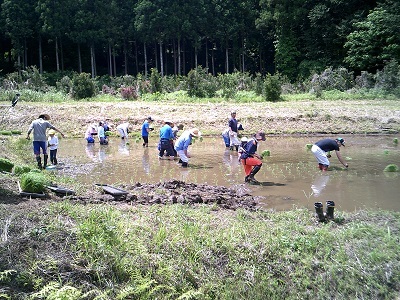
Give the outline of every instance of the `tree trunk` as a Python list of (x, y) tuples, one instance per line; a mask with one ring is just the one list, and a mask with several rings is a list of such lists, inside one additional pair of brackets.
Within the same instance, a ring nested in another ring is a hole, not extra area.
[(138, 70), (139, 67), (138, 60), (138, 49), (136, 39), (135, 42), (135, 56), (136, 72), (136, 76), (139, 72), (139, 68)]
[(25, 37), (24, 40), (24, 69), (26, 69), (28, 64), (27, 49), (27, 42)]
[(195, 48), (195, 58), (194, 56), (195, 60), (195, 68), (197, 68), (198, 64), (198, 49), (196, 45)]
[(144, 53), (145, 69), (145, 76), (147, 79), (148, 72), (148, 68), (147, 57), (146, 44), (144, 41)]
[(61, 54), (60, 52), (61, 56), (60, 54), (61, 58), (61, 70), (64, 71), (64, 65), (63, 46), (62, 39), (60, 39), (60, 50)]
[(112, 44), (108, 43), (108, 62), (109, 76), (111, 77), (113, 76), (112, 67), (112, 54), (111, 45)]
[(177, 52), (175, 39), (174, 38), (172, 42), (173, 48), (173, 53), (174, 69), (174, 75), (177, 75)]
[(208, 41), (206, 38), (205, 47), (205, 66), (207, 70), (208, 73), (209, 64), (208, 61)]
[(82, 73), (82, 66), (81, 53), (80, 44), (78, 44), (78, 69), (79, 73)]
[(180, 36), (178, 39), (178, 46), (177, 44), (178, 48), (177, 52), (178, 58), (178, 75), (181, 75), (181, 69), (182, 71), (181, 63), (182, 65), (181, 60), (181, 46), (180, 48), (181, 43)]
[(229, 71), (229, 55), (228, 46), (228, 42), (226, 42), (225, 57), (225, 71), (228, 75)]
[(155, 63), (155, 67), (157, 71), (159, 70), (158, 66), (158, 62), (157, 51), (158, 53), (157, 48), (157, 44), (155, 41), (154, 47), (154, 51)]
[(94, 51), (94, 47), (93, 42), (90, 46), (91, 63), (91, 72), (92, 78), (95, 78), (96, 74), (95, 69), (95, 62)]
[(242, 71), (244, 74), (245, 70), (245, 45), (244, 38), (242, 38)]
[(186, 59), (185, 46), (186, 44), (184, 39), (183, 45), (182, 49), (183, 48), (182, 52), (183, 52), (182, 56), (183, 60), (182, 69), (182, 74), (185, 75), (186, 75)]
[(128, 62), (127, 47), (127, 43), (125, 38), (124, 41), (124, 51), (123, 49), (124, 53), (124, 74), (127, 75), (128, 73)]
[(214, 77), (215, 75), (215, 59), (214, 54), (215, 44), (212, 49), (212, 73)]
[(115, 49), (113, 46), (112, 51), (113, 49), (112, 53), (113, 57), (112, 55), (113, 59), (113, 72), (115, 77), (117, 76), (116, 71), (116, 58)]
[(39, 36), (39, 73), (42, 74), (43, 74), (43, 67), (42, 50), (42, 39), (40, 34)]
[(60, 69), (59, 57), (58, 48), (58, 39), (56, 36), (55, 42), (55, 46), (56, 62), (56, 67), (57, 73)]
[(161, 77), (165, 76), (164, 75), (164, 67), (163, 63), (164, 65), (163, 56), (163, 50), (162, 41), (159, 41), (159, 45), (160, 57), (160, 63)]

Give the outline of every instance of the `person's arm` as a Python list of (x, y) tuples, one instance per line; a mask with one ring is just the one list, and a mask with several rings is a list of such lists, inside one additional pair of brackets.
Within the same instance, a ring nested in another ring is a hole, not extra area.
[(63, 138), (66, 136), (59, 130), (55, 127), (53, 125), (52, 129), (60, 133)]
[(348, 168), (348, 164), (345, 162), (340, 153), (340, 151), (335, 150), (338, 160), (347, 168)]
[(33, 129), (33, 125), (31, 124), (27, 132), (27, 137), (25, 138), (29, 140), (30, 138), (30, 133), (31, 133)]

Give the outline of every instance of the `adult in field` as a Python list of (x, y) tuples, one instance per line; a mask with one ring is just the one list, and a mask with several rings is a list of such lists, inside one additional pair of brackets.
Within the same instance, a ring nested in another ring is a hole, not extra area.
[(183, 132), (181, 136), (179, 137), (175, 143), (175, 149), (180, 158), (179, 163), (181, 163), (182, 167), (188, 167), (188, 163), (190, 156), (188, 152), (188, 147), (191, 145), (193, 137), (197, 137), (201, 136), (201, 132), (196, 128), (193, 128), (193, 129)]
[(236, 118), (236, 111), (232, 111), (231, 113), (231, 117), (228, 122), (229, 132), (229, 138), (230, 146), (230, 150), (234, 150), (234, 148), (235, 148), (237, 152), (240, 143), (238, 139), (238, 122)]
[(108, 142), (107, 138), (105, 134), (105, 130), (103, 126), (103, 122), (101, 121), (100, 120), (99, 125), (97, 129), (98, 133), (98, 138), (101, 145), (107, 145), (108, 143)]
[[(47, 142), (46, 129), (52, 129), (60, 133), (63, 138), (64, 134), (49, 122), (50, 118), (49, 114), (41, 114), (38, 118), (32, 122), (28, 130), (26, 139), (30, 140), (30, 134), (33, 130), (33, 148), (34, 154), (36, 158), (37, 164), (39, 169), (45, 169), (47, 165), (48, 158), (47, 149)], [(40, 155), (42, 150), (43, 156), (43, 166), (42, 164), (42, 160)]]
[(244, 166), (245, 176), (245, 182), (252, 183), (259, 183), (254, 177), (258, 172), (261, 168), (262, 164), (262, 157), (257, 153), (256, 153), (258, 145), (260, 141), (264, 141), (266, 140), (264, 132), (258, 132), (241, 147), (241, 152), (240, 160)]
[(327, 171), (330, 164), (329, 158), (332, 156), (328, 153), (331, 151), (335, 151), (337, 157), (340, 162), (348, 169), (348, 165), (342, 157), (340, 153), (340, 147), (345, 145), (344, 139), (340, 137), (336, 139), (322, 139), (317, 142), (311, 147), (311, 151), (315, 157), (318, 162), (319, 169), (323, 171)]
[(149, 134), (151, 130), (150, 125), (151, 122), (153, 122), (153, 120), (150, 116), (143, 122), (141, 130), (141, 134), (143, 141), (143, 147), (148, 147), (148, 140)]
[(168, 156), (168, 159), (173, 160), (175, 156), (174, 150), (173, 147), (174, 136), (172, 128), (174, 124), (170, 121), (169, 120), (165, 120), (164, 122), (164, 126), (160, 129), (160, 135), (159, 133), (160, 138), (159, 145), (159, 157), (160, 159), (164, 157), (164, 153), (166, 152), (166, 156)]
[(130, 126), (129, 122), (125, 122), (123, 123), (122, 123), (117, 126), (117, 130), (122, 140), (126, 140), (127, 142), (128, 138), (129, 130)]

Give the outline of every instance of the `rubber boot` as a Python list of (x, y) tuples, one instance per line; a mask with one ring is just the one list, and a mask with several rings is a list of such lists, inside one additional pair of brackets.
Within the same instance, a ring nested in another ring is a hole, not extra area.
[(182, 162), (182, 167), (187, 168), (188, 167), (188, 163), (186, 162)]
[(58, 163), (56, 158), (53, 159), (53, 164), (56, 165), (58, 164), (56, 163)]
[(235, 150), (238, 151), (239, 147), (238, 145), (235, 145)]
[(318, 218), (319, 222), (325, 222), (325, 216), (323, 212), (323, 206), (322, 202), (315, 202), (314, 207), (315, 205), (316, 214)]
[(250, 182), (250, 178), (249, 180), (250, 175), (246, 175), (248, 176), (245, 176), (245, 183)]
[(179, 158), (178, 164), (182, 164), (184, 162), (180, 159)]
[(259, 165), (255, 166), (254, 166), (250, 174), (248, 180), (249, 178), (249, 182), (258, 183), (258, 182), (254, 177), (258, 172), (261, 168), (261, 166)]
[(38, 166), (39, 169), (43, 169), (43, 167), (41, 161), (41, 157), (40, 156), (36, 156), (36, 158)]
[(46, 153), (44, 156), (44, 160), (43, 169), (46, 169), (48, 160), (48, 156)]
[(334, 218), (334, 211), (335, 205), (334, 201), (326, 201), (326, 206), (327, 204), (326, 211), (326, 217), (329, 219), (333, 220)]

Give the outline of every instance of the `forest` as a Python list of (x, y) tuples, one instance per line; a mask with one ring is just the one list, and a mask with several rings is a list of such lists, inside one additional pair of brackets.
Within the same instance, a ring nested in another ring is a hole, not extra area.
[(293, 81), (306, 78), (315, 72), (320, 72), (328, 68), (346, 68), (357, 75), (364, 71), (373, 73), (383, 68), (390, 59), (400, 61), (400, 2), (395, 0), (186, 0), (57, 0), (0, 0), (0, 76), (35, 66), (40, 73), (63, 72), (89, 73), (93, 77), (107, 75), (111, 77), (142, 74), (147, 77), (153, 67), (162, 75), (187, 75), (191, 70), (201, 66), (213, 75), (241, 72), (268, 74), (278, 73)]

